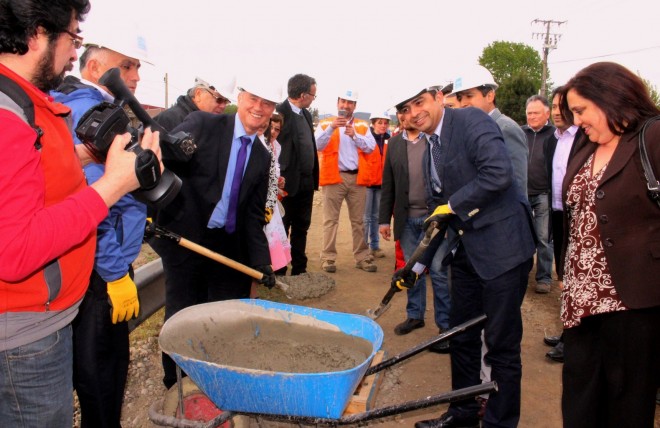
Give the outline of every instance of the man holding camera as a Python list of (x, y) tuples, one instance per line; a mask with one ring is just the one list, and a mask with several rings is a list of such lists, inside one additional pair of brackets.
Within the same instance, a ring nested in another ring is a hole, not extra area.
[[(146, 218), (146, 206), (130, 194), (126, 194), (110, 208), (110, 212), (98, 227), (95, 262), (88, 289), (73, 324), (74, 362), (74, 385), (80, 402), (82, 427), (120, 427), (121, 411), (129, 363), (129, 338), (128, 321), (138, 315), (139, 307), (137, 288), (132, 278), (133, 274), (132, 263), (140, 253)], [(55, 100), (71, 108), (75, 130), (81, 117), (91, 108), (104, 101), (112, 102), (114, 97), (107, 88), (99, 84), (99, 80), (108, 69), (119, 68), (121, 80), (133, 94), (140, 79), (138, 70), (146, 55), (140, 47), (145, 45), (138, 35), (113, 33), (112, 39), (105, 44), (99, 40), (85, 45), (86, 49), (80, 58), (80, 80), (72, 76), (67, 76), (54, 95)], [(88, 182), (93, 183), (101, 177), (105, 168), (102, 163), (93, 162), (85, 165), (84, 169)], [(119, 295), (128, 298), (133, 303), (121, 311), (112, 307), (111, 302), (116, 300)], [(74, 132), (75, 144), (82, 144)]]
[(170, 131), (183, 122), (187, 115), (194, 111), (203, 111), (218, 114), (222, 114), (227, 106), (230, 102), (230, 89), (223, 89), (221, 93), (217, 88), (197, 76), (193, 87), (189, 89), (186, 95), (179, 96), (175, 105), (165, 110), (154, 117), (154, 121), (165, 128), (166, 130)]
[(339, 224), (339, 217), (342, 204), (346, 199), (351, 224), (355, 267), (368, 272), (376, 272), (377, 267), (371, 259), (364, 235), (363, 222), (366, 200), (366, 188), (357, 184), (358, 178), (358, 151), (369, 154), (375, 149), (376, 143), (367, 121), (356, 119), (353, 115), (357, 104), (358, 92), (349, 89), (340, 93), (337, 101), (338, 115), (319, 122), (315, 137), (319, 154), (320, 173), (319, 184), (322, 188), (323, 206), (323, 245), (321, 253), (322, 269), (330, 273), (336, 272), (336, 237)]
[[(0, 149), (4, 154), (0, 159), (0, 245), (3, 251), (0, 261), (0, 420), (4, 426), (29, 426), (64, 427), (73, 425), (72, 362), (72, 336), (70, 324), (86, 291), (92, 269), (96, 244), (96, 228), (121, 196), (140, 187), (135, 172), (135, 154), (124, 150), (131, 137), (127, 134), (116, 137), (108, 153), (105, 173), (88, 187), (80, 163), (89, 159), (89, 153), (82, 147), (72, 150), (73, 143), (67, 123), (69, 108), (53, 101), (45, 94), (59, 85), (65, 73), (77, 58), (76, 49), (81, 46), (79, 23), (91, 7), (85, 0), (0, 0)], [(133, 297), (122, 295), (113, 300), (113, 310), (126, 316), (133, 310)], [(146, 131), (141, 143), (142, 148), (160, 156), (157, 134)]]
[[(190, 160), (184, 163), (170, 157), (164, 152), (164, 164), (182, 179), (182, 189), (172, 203), (159, 210), (157, 224), (207, 248), (262, 272), (261, 284), (271, 287), (275, 286), (275, 276), (272, 269), (268, 244), (264, 231), (266, 204), (271, 156), (265, 146), (256, 139), (258, 130), (267, 125), (281, 95), (266, 83), (245, 79), (239, 82), (238, 106), (236, 114), (217, 115), (205, 112), (192, 112), (173, 132), (183, 131), (192, 134), (198, 149)], [(169, 240), (157, 239), (151, 244), (162, 258), (166, 281), (165, 320), (184, 308), (201, 303), (250, 297), (252, 278), (238, 271), (184, 248)], [(177, 382), (174, 362), (163, 353), (164, 383), (168, 389)]]

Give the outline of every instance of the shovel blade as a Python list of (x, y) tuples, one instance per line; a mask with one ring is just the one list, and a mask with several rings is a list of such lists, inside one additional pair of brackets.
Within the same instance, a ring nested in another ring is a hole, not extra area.
[(368, 309), (366, 312), (366, 316), (374, 320), (381, 316), (391, 305), (390, 303), (384, 304), (381, 303), (378, 308), (374, 309)]

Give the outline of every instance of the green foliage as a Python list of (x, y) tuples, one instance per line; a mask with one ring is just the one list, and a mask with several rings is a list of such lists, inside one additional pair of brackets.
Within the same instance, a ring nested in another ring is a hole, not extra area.
[(235, 114), (237, 110), (237, 105), (232, 103), (226, 106), (224, 112), (222, 113), (229, 114)]
[(502, 113), (510, 117), (520, 125), (526, 124), (526, 113), (525, 102), (531, 96), (538, 93), (538, 88), (534, 79), (528, 76), (526, 72), (522, 71), (512, 75), (500, 82), (500, 85), (496, 92), (496, 99), (497, 105)]
[(534, 94), (541, 88), (542, 76), (542, 60), (537, 50), (526, 44), (501, 41), (496, 41), (484, 48), (482, 54), (479, 58), (479, 64), (483, 66), (489, 70), (498, 84), (501, 84), (507, 80), (513, 78), (516, 74), (525, 73), (527, 77), (533, 84), (535, 88)]
[(660, 109), (660, 94), (658, 91), (656, 86), (654, 85), (648, 80), (644, 78), (638, 73), (638, 74), (643, 81), (649, 92), (651, 99), (658, 108)]

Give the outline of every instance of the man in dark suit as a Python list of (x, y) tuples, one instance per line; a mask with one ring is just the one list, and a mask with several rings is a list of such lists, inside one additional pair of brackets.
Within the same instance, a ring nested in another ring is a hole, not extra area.
[[(164, 154), (164, 163), (183, 180), (182, 188), (174, 201), (158, 213), (157, 223), (173, 232), (229, 258), (250, 266), (264, 273), (263, 284), (272, 287), (275, 283), (267, 241), (263, 229), (265, 222), (265, 208), (271, 158), (268, 150), (255, 138), (258, 129), (268, 122), (274, 110), (277, 95), (258, 83), (244, 83), (239, 86), (238, 107), (236, 115), (217, 115), (205, 112), (192, 112), (173, 132), (184, 131), (192, 134), (198, 148), (190, 161), (185, 163), (176, 162), (169, 153)], [(164, 239), (156, 239), (153, 246), (162, 258), (166, 281), (165, 320), (187, 306), (208, 302), (249, 297), (252, 278)], [(175, 366), (170, 358), (163, 354), (164, 382), (169, 389), (176, 381)]]
[[(307, 233), (311, 223), (312, 206), (314, 191), (318, 190), (319, 180), (319, 164), (311, 114), (307, 110), (316, 97), (316, 82), (314, 78), (303, 74), (296, 74), (288, 80), (288, 99), (278, 105), (277, 110), (283, 117), (283, 126), (277, 141), (281, 144), (281, 153), (279, 158), (281, 173), (285, 180), (284, 190), (286, 194), (282, 201), (285, 211), (283, 222), (291, 243), (291, 275), (297, 275), (306, 272), (307, 263), (306, 248)], [(287, 268), (285, 267), (276, 272), (280, 275), (285, 275)]]
[[(514, 183), (511, 163), (500, 129), (483, 111), (474, 108), (443, 109), (443, 96), (438, 87), (427, 87), (401, 96), (396, 104), (397, 110), (410, 115), (413, 126), (428, 136), (429, 146), (424, 158), (425, 183), (430, 207), (437, 206), (425, 224), (435, 220), (449, 223), (449, 236), (458, 235), (460, 239), (451, 256), (452, 305), (449, 325), (457, 325), (484, 313), (488, 316), (484, 326), (484, 338), (488, 348), (485, 360), (492, 368), (492, 380), (497, 382), (499, 390), (490, 396), (483, 420), (483, 427), (516, 427), (520, 413), (521, 373), (520, 343), (522, 338), (521, 297), (525, 292), (535, 246), (529, 203)], [(481, 340), (479, 329), (470, 329), (451, 340), (450, 348), (453, 390), (480, 384)], [(473, 398), (452, 403), (447, 412), (437, 419), (418, 422), (416, 428), (439, 427), (477, 427), (479, 406)]]

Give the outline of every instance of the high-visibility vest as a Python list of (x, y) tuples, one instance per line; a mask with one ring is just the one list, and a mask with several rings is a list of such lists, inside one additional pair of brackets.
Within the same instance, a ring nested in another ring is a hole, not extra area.
[(382, 154), (377, 144), (372, 153), (359, 152), (359, 157), (357, 183), (358, 185), (367, 186), (378, 186), (382, 185), (382, 176), (385, 157), (388, 145), (388, 140), (385, 139)]
[[(329, 142), (323, 150), (318, 151), (319, 163), (319, 185), (323, 186), (326, 185), (337, 184), (342, 182), (339, 172), (339, 152), (340, 134), (338, 128), (333, 131)], [(354, 118), (352, 124), (357, 134), (364, 135), (370, 131), (368, 122), (363, 120)], [(319, 122), (319, 126), (324, 130), (335, 120), (335, 117), (330, 117)], [(362, 152), (358, 147), (358, 155)]]

